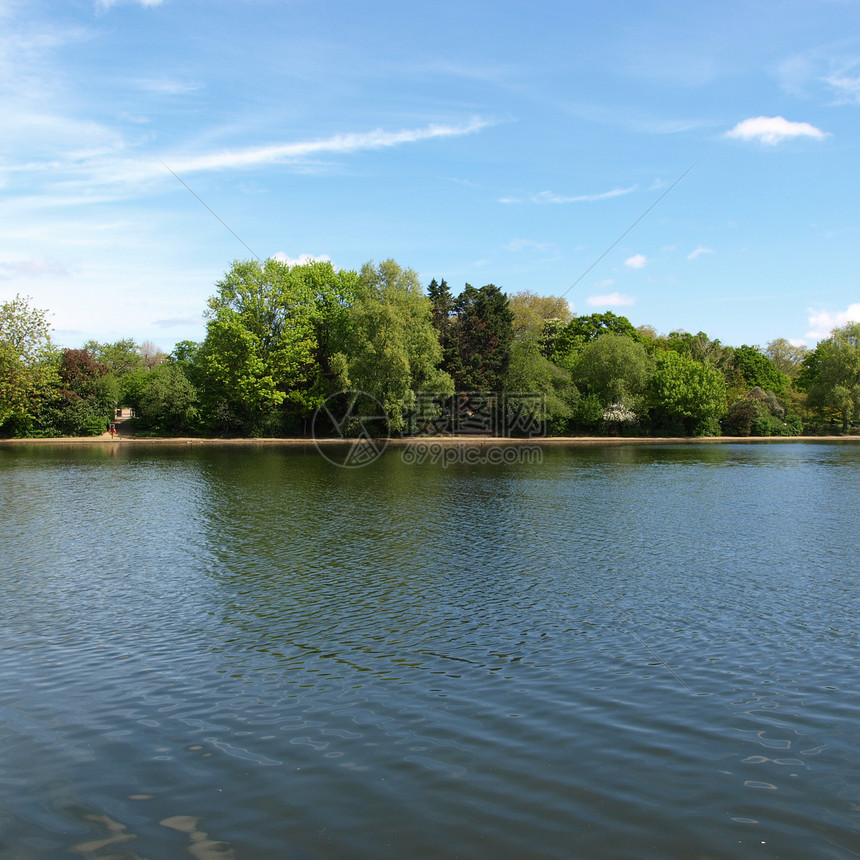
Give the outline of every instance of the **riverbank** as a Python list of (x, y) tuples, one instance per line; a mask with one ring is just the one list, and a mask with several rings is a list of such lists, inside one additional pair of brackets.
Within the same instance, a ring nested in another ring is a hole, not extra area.
[(144, 437), (130, 436), (114, 436), (106, 433), (93, 437), (65, 437), (0, 439), (0, 447), (28, 445), (65, 445), (170, 446), (183, 445), (206, 446), (229, 446), (306, 447), (385, 443), (394, 446), (407, 446), (424, 444), (482, 446), (519, 445), (622, 445), (751, 443), (832, 442), (860, 442), (860, 436), (844, 436), (834, 435), (822, 436), (762, 437), (711, 436), (707, 437), (618, 437), (590, 436), (523, 438), (517, 437), (463, 436), (417, 436), (384, 440), (330, 439), (264, 437), (260, 438)]

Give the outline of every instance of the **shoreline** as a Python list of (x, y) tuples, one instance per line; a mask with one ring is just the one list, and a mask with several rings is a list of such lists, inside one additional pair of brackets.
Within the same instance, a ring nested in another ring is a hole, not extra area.
[(17, 447), (23, 445), (48, 445), (171, 446), (310, 447), (385, 443), (397, 447), (416, 445), (460, 445), (474, 447), (509, 445), (519, 446), (534, 445), (544, 446), (561, 445), (571, 446), (584, 445), (633, 445), (763, 443), (860, 442), (860, 436), (788, 436), (748, 437), (726, 436), (691, 437), (624, 437), (578, 436), (525, 438), (517, 437), (462, 436), (421, 436), (366, 440), (333, 438), (319, 439), (295, 437), (273, 437), (253, 438), (241, 437), (219, 438), (187, 437), (153, 437), (111, 436), (107, 433), (93, 437), (57, 437), (0, 439), (0, 447)]

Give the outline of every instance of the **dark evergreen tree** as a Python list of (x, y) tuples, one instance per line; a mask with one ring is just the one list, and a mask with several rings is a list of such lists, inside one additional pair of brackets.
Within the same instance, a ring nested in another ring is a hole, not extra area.
[(432, 323), (439, 334), (440, 342), (443, 342), (450, 329), (452, 315), (454, 307), (454, 299), (444, 278), (439, 284), (434, 278), (430, 283), (427, 291), (431, 304)]
[(468, 283), (454, 303), (455, 318), (451, 326), (451, 344), (443, 366), (452, 377), (457, 391), (500, 391), (503, 387), (503, 379), (509, 365), (513, 340), (513, 314), (510, 309), (507, 296), (495, 285), (490, 284), (477, 289)]

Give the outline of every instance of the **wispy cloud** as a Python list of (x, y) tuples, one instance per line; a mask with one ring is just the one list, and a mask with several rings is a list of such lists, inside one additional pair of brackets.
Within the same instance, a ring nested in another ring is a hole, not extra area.
[(624, 265), (633, 269), (642, 269), (648, 264), (648, 258), (642, 254), (637, 254), (630, 257), (624, 261)]
[(317, 140), (229, 150), (183, 158), (172, 159), (169, 166), (178, 172), (186, 173), (202, 171), (249, 167), (293, 161), (319, 154), (348, 154), (365, 150), (375, 150), (433, 139), (461, 136), (479, 131), (489, 126), (490, 122), (479, 117), (475, 117), (463, 125), (431, 124), (422, 128), (408, 129), (393, 132), (380, 129), (362, 133), (348, 133)]
[(855, 54), (834, 54), (828, 49), (814, 48), (799, 54), (789, 57), (780, 64), (777, 70), (777, 75), (783, 88), (792, 95), (804, 98), (814, 97), (823, 100), (830, 95), (832, 105), (860, 104), (860, 58)]
[(845, 311), (832, 311), (808, 309), (810, 330), (805, 334), (808, 339), (820, 340), (828, 338), (834, 329), (845, 325), (850, 322), (860, 322), (860, 303), (852, 303)]
[(609, 307), (630, 306), (635, 304), (635, 297), (615, 292), (606, 294), (594, 295), (587, 298), (586, 302), (589, 306), (596, 307)]
[(825, 82), (830, 86), (836, 96), (837, 103), (844, 104), (860, 104), (860, 75), (852, 75), (846, 70), (833, 74), (825, 78)]
[(716, 252), (712, 249), (708, 248), (704, 246), (698, 246), (696, 249), (687, 255), (687, 260), (693, 260), (700, 256), (704, 254), (713, 254)]
[(35, 179), (40, 190), (38, 194), (20, 196), (15, 200), (18, 208), (46, 208), (107, 202), (145, 193), (161, 180), (171, 181), (170, 172), (182, 177), (201, 172), (259, 168), (277, 164), (288, 164), (298, 170), (320, 155), (347, 155), (362, 151), (390, 148), (418, 142), (474, 133), (491, 124), (488, 120), (474, 118), (461, 125), (445, 125), (433, 124), (420, 128), (391, 131), (379, 129), (370, 132), (342, 134), (315, 140), (189, 154), (167, 153), (150, 157), (124, 157), (126, 142), (119, 135), (99, 137), (100, 127), (86, 128), (80, 136), (82, 151), (75, 153), (47, 153), (48, 157), (41, 161), (32, 160), (6, 165), (7, 177), (17, 177), (23, 182)]
[(28, 259), (13, 261), (0, 262), (0, 280), (28, 280), (52, 277), (64, 277), (71, 274), (69, 267), (65, 264), (53, 258), (35, 257)]
[(786, 140), (801, 137), (810, 137), (821, 141), (829, 134), (805, 122), (795, 122), (787, 120), (783, 116), (771, 117), (760, 116), (742, 121), (723, 135), (728, 138), (750, 141), (756, 140), (765, 145), (774, 146)]
[(505, 250), (516, 252), (527, 251), (535, 251), (540, 253), (544, 253), (557, 250), (557, 246), (553, 243), (544, 242), (528, 239), (518, 239), (513, 239), (502, 247)]
[(175, 95), (182, 95), (198, 91), (204, 88), (204, 84), (193, 81), (185, 81), (167, 78), (141, 78), (133, 82), (137, 88), (144, 91), (158, 94)]
[(539, 204), (566, 204), (571, 203), (594, 202), (614, 198), (634, 192), (638, 187), (634, 185), (627, 188), (618, 188), (605, 192), (594, 194), (569, 196), (547, 191), (533, 193), (524, 198), (509, 197), (501, 198), (499, 202), (507, 204), (529, 202)]
[(154, 7), (162, 4), (163, 0), (96, 0), (96, 8), (105, 11), (124, 2), (135, 2), (144, 7)]

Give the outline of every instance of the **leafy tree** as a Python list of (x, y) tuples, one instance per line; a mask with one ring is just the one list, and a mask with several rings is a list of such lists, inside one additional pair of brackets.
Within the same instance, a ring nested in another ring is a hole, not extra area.
[(47, 311), (30, 307), (30, 297), (21, 297), (19, 293), (15, 298), (0, 305), (0, 341), (8, 345), (15, 356), (27, 365), (32, 365), (40, 360), (50, 342), (50, 325), (47, 320)]
[(139, 426), (143, 429), (159, 433), (178, 434), (194, 433), (197, 429), (198, 409), (198, 398), (196, 390), (177, 363), (168, 360), (161, 363), (145, 375), (136, 397), (135, 409)]
[(667, 350), (655, 355), (655, 369), (649, 388), (649, 401), (655, 430), (673, 435), (698, 436), (705, 435), (719, 435), (718, 419), (726, 412), (726, 392), (725, 379), (719, 370), (673, 350)]
[(607, 312), (575, 317), (565, 326), (561, 327), (554, 326), (553, 337), (549, 336), (552, 329), (544, 329), (544, 348), (546, 356), (561, 366), (571, 369), (576, 362), (576, 356), (588, 343), (596, 339), (601, 335), (610, 332), (623, 335), (633, 340), (640, 340), (639, 334), (627, 318), (608, 311)]
[(694, 335), (683, 331), (673, 331), (666, 338), (660, 337), (653, 342), (653, 346), (658, 349), (670, 349), (695, 361), (717, 367), (725, 367), (733, 355), (733, 348), (724, 346), (718, 339), (710, 339), (708, 335), (701, 331)]
[(642, 411), (641, 401), (652, 372), (652, 362), (642, 344), (625, 335), (607, 332), (588, 342), (578, 355), (571, 376), (580, 389), (596, 396), (604, 408), (613, 405), (623, 405), (635, 412)]
[(528, 338), (537, 339), (542, 335), (546, 321), (551, 320), (557, 321), (564, 325), (570, 322), (571, 316), (570, 306), (564, 298), (552, 296), (541, 296), (527, 290), (515, 293), (509, 296), (510, 307), (513, 315), (514, 340), (522, 340)]
[(757, 387), (765, 391), (769, 391), (779, 396), (785, 396), (790, 386), (790, 380), (788, 376), (779, 370), (773, 361), (755, 347), (744, 345), (734, 349), (729, 364), (730, 369), (738, 373), (743, 379), (745, 386), (749, 389)]
[(526, 339), (514, 342), (511, 352), (511, 360), (504, 379), (504, 390), (511, 392), (519, 392), (527, 394), (540, 394), (545, 398), (546, 418), (548, 431), (554, 435), (564, 434), (569, 428), (569, 424), (579, 400), (579, 392), (573, 383), (569, 372), (557, 366), (542, 355), (537, 340)]
[(107, 366), (94, 361), (87, 349), (64, 349), (61, 355), (58, 369), (59, 383), (40, 408), (36, 423), (40, 433), (44, 435), (77, 436), (90, 436), (104, 433), (111, 420), (118, 396), (118, 388), (115, 378), (109, 374)]
[(855, 322), (834, 330), (829, 338), (820, 342), (817, 346), (803, 361), (803, 367), (797, 379), (797, 385), (806, 391), (809, 405), (815, 408), (832, 411), (841, 417), (843, 432), (847, 432), (852, 421), (860, 418), (860, 323)]
[(329, 386), (331, 342), (355, 291), (356, 275), (350, 272), (336, 272), (330, 263), (316, 262), (293, 266), (269, 258), (264, 265), (254, 261), (236, 261), (217, 286), (218, 291), (209, 301), (206, 339), (194, 353), (194, 362), (199, 365), (207, 414), (214, 428), (255, 432), (263, 425), (275, 430), (282, 417), (276, 410), (283, 404), (287, 414), (304, 417), (322, 401)]
[(742, 436), (783, 436), (798, 435), (803, 427), (798, 416), (788, 416), (786, 404), (777, 398), (772, 391), (765, 391), (755, 386), (746, 397), (732, 404), (722, 421), (722, 430), (725, 435)]
[(806, 346), (793, 344), (785, 338), (778, 338), (768, 343), (764, 353), (771, 360), (778, 370), (793, 380), (801, 370), (803, 360), (809, 351)]
[(415, 392), (422, 391), (450, 394), (454, 389), (450, 377), (439, 369), (442, 351), (431, 317), (431, 301), (423, 292), (417, 274), (411, 269), (404, 269), (391, 258), (376, 266), (368, 261), (360, 271), (355, 299), (348, 311), (341, 333), (340, 348), (331, 358), (338, 388), (358, 390), (377, 399), (385, 409), (391, 428), (399, 432), (405, 425), (405, 414), (415, 404)]
[(451, 350), (444, 367), (450, 374), (458, 391), (480, 391), (497, 392), (502, 390), (504, 377), (509, 365), (513, 340), (513, 315), (506, 295), (495, 285), (489, 284), (477, 289), (467, 283), (455, 302), (454, 308), (456, 316), (451, 333)]
[(30, 299), (18, 295), (13, 299), (0, 304), (0, 435), (30, 435), (36, 428), (38, 413), (59, 381), (57, 375), (58, 355), (50, 340), (50, 326), (47, 320), (47, 311), (31, 307)]
[(110, 343), (100, 343), (92, 339), (83, 345), (96, 362), (105, 365), (119, 380), (127, 374), (144, 367), (140, 349), (133, 339), (129, 338)]

